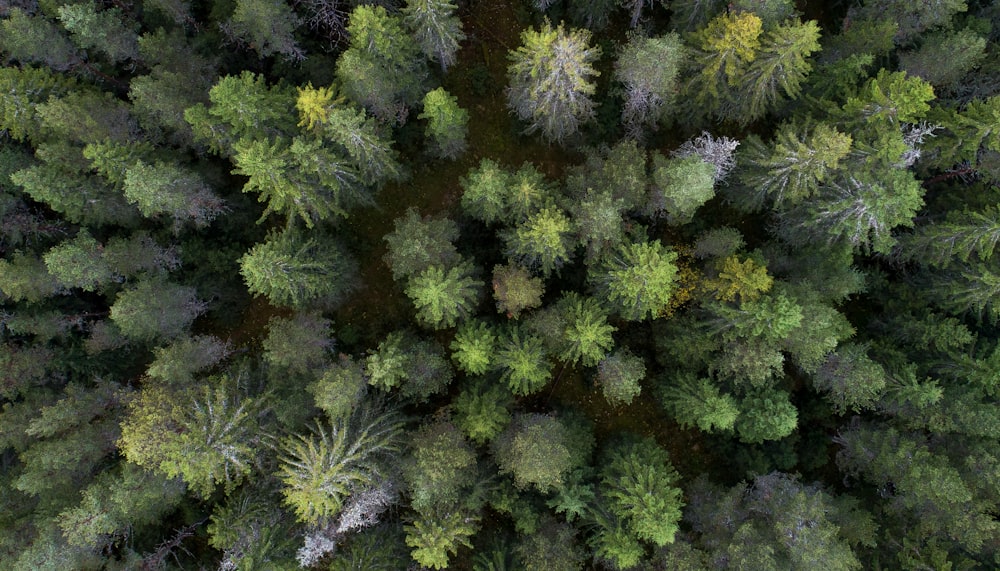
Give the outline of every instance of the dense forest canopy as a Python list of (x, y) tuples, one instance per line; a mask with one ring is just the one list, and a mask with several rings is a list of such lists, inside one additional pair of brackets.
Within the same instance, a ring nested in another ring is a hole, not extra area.
[(1000, 238), (1000, 8), (988, 0), (133, 0), (12, 0), (0, 6), (0, 455), (0, 571), (376, 569), (561, 570), (960, 570), (1000, 568), (1000, 258), (992, 258)]

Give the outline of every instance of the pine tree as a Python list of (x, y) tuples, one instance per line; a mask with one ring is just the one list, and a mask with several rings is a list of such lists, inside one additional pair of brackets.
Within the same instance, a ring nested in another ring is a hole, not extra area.
[(665, 407), (679, 424), (687, 428), (695, 427), (706, 432), (727, 432), (732, 430), (740, 413), (735, 400), (731, 395), (721, 393), (718, 388), (711, 380), (703, 378), (699, 379), (693, 375), (683, 374), (678, 376), (662, 389), (661, 399)]
[(681, 491), (677, 484), (681, 478), (670, 463), (668, 453), (649, 438), (614, 447), (606, 457), (601, 470), (599, 492), (607, 499), (609, 509), (624, 521), (627, 530), (642, 541), (647, 541), (657, 546), (663, 546), (674, 542), (675, 535), (679, 530), (683, 502)]
[(326, 237), (308, 238), (297, 230), (287, 230), (279, 234), (271, 233), (266, 241), (256, 245), (240, 259), (240, 271), (251, 294), (266, 296), (272, 303), (294, 307), (300, 307), (312, 304), (331, 305), (339, 303), (355, 286), (356, 264), (340, 245)]
[(502, 234), (507, 247), (508, 256), (530, 268), (537, 268), (543, 275), (547, 276), (567, 262), (573, 254), (573, 237), (574, 225), (571, 219), (559, 208), (543, 208), (535, 214), (528, 217), (524, 222)]
[(522, 45), (509, 55), (511, 63), (508, 68), (509, 85), (507, 89), (508, 107), (523, 121), (528, 122), (527, 133), (541, 132), (545, 139), (559, 144), (578, 132), (582, 125), (595, 116), (595, 105), (591, 98), (596, 89), (591, 79), (599, 74), (591, 64), (600, 56), (600, 50), (589, 46), (590, 32), (574, 28), (568, 31), (560, 24), (555, 30), (547, 21), (538, 31), (530, 27), (521, 34)]
[(411, 298), (417, 310), (416, 316), (418, 321), (435, 329), (449, 328), (468, 317), (480, 295), (483, 282), (472, 277), (474, 268), (470, 262), (463, 262), (447, 270), (439, 266), (432, 266), (410, 279), (405, 290), (406, 295)]
[(590, 278), (603, 297), (623, 318), (636, 321), (659, 317), (665, 313), (676, 288), (677, 268), (674, 263), (678, 254), (669, 250), (657, 241), (650, 243), (634, 243), (622, 245)]
[(328, 426), (318, 423), (310, 436), (292, 434), (280, 441), (280, 467), (277, 475), (282, 484), (282, 492), (286, 504), (295, 511), (296, 516), (300, 521), (315, 524), (336, 516), (340, 513), (348, 497), (361, 487), (374, 484), (383, 478), (382, 462), (400, 452), (403, 422), (399, 416), (390, 411), (383, 411), (369, 405), (358, 408), (350, 417), (333, 420)]
[(261, 59), (277, 54), (291, 61), (302, 60), (305, 56), (303, 51), (294, 38), (294, 31), (303, 22), (283, 0), (237, 0), (232, 15), (221, 27), (230, 40), (237, 44), (255, 50)]
[(455, 267), (460, 261), (460, 257), (454, 245), (459, 236), (458, 227), (451, 219), (443, 218), (421, 217), (414, 208), (409, 208), (405, 215), (393, 221), (394, 230), (382, 238), (387, 244), (387, 252), (384, 260), (391, 270), (395, 280), (407, 280), (420, 274), (432, 267)]
[(672, 114), (672, 107), (678, 89), (677, 80), (686, 55), (681, 39), (676, 33), (657, 37), (630, 36), (627, 44), (616, 55), (614, 78), (624, 86), (624, 101), (622, 109), (622, 121), (631, 136), (640, 136), (644, 128), (654, 127)]
[(158, 280), (148, 279), (139, 282), (134, 286), (119, 293), (110, 309), (110, 319), (128, 339), (140, 342), (148, 342), (160, 339), (172, 339), (180, 336), (186, 331), (194, 320), (206, 310), (208, 304), (198, 299), (194, 288)]
[(425, 133), (427, 138), (431, 140), (433, 153), (443, 158), (456, 159), (464, 152), (467, 146), (466, 139), (467, 134), (468, 112), (464, 109), (458, 106), (457, 99), (442, 88), (438, 88), (427, 93), (423, 100), (423, 112), (417, 117), (428, 121)]
[(431, 61), (439, 64), (443, 72), (456, 62), (456, 53), (460, 44), (466, 37), (462, 30), (462, 23), (455, 13), (458, 7), (449, 0), (407, 0), (406, 5), (402, 10), (405, 23), (413, 33), (415, 39), (424, 55)]
[(469, 374), (480, 375), (485, 373), (492, 368), (497, 337), (487, 323), (477, 320), (468, 320), (459, 326), (450, 347), (452, 351), (452, 358), (457, 364), (459, 368)]
[(627, 349), (617, 349), (600, 361), (597, 366), (598, 371), (595, 377), (595, 384), (599, 386), (606, 400), (611, 404), (615, 406), (630, 404), (641, 391), (640, 381), (646, 377), (646, 367), (642, 358), (633, 354)]

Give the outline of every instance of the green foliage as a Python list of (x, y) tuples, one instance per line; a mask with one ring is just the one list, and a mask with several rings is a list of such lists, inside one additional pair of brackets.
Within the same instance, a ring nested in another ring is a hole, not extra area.
[(926, 4), (921, 3), (915, 4), (900, 0), (865, 0), (853, 15), (857, 19), (877, 20), (887, 17), (897, 24), (897, 30), (893, 39), (899, 44), (906, 44), (918, 34), (926, 30), (946, 25), (952, 17), (961, 12), (965, 12), (968, 8), (965, 0), (947, 0)]
[(582, 571), (587, 556), (576, 540), (577, 530), (572, 526), (563, 522), (557, 522), (554, 518), (548, 517), (542, 523), (537, 533), (526, 534), (521, 536), (519, 541), (515, 548), (515, 552), (526, 571)]
[(606, 400), (614, 406), (629, 405), (641, 391), (640, 381), (646, 377), (646, 367), (642, 358), (634, 355), (626, 349), (621, 349), (613, 352), (598, 363), (595, 382), (600, 388)]
[(524, 268), (515, 264), (495, 265), (492, 284), (498, 312), (505, 314), (510, 318), (517, 319), (522, 311), (539, 307), (544, 290), (544, 283), (540, 278), (534, 277)]
[(458, 106), (457, 97), (452, 96), (442, 88), (438, 88), (427, 93), (423, 100), (423, 112), (417, 117), (428, 121), (425, 134), (432, 142), (432, 153), (443, 158), (457, 159), (467, 148), (466, 138), (468, 130), (467, 126), (469, 118), (466, 110)]
[(748, 210), (760, 209), (767, 199), (780, 207), (792, 206), (819, 193), (822, 184), (837, 170), (841, 160), (845, 159), (851, 150), (852, 136), (840, 132), (834, 127), (822, 123), (808, 130), (787, 123), (779, 129), (772, 145), (766, 145), (758, 137), (750, 136), (744, 146), (745, 151), (740, 157), (747, 167), (741, 174), (741, 181), (748, 187), (736, 200)]
[(736, 401), (731, 395), (721, 393), (718, 387), (711, 380), (688, 374), (682, 374), (671, 380), (670, 384), (662, 388), (661, 399), (664, 406), (677, 422), (686, 428), (696, 427), (704, 432), (727, 432), (732, 430), (740, 414)]
[(280, 443), (280, 467), (277, 475), (282, 484), (282, 493), (285, 503), (294, 510), (297, 518), (303, 522), (314, 524), (338, 516), (348, 496), (360, 488), (373, 485), (383, 478), (383, 463), (401, 450), (400, 438), (403, 430), (403, 420), (393, 412), (380, 410), (370, 405), (360, 406), (351, 416), (332, 420), (328, 427), (319, 422), (310, 436), (294, 434), (283, 438)]
[(405, 290), (406, 295), (411, 298), (417, 310), (416, 318), (420, 323), (435, 329), (449, 328), (468, 317), (479, 298), (483, 282), (472, 277), (475, 270), (470, 262), (463, 262), (447, 270), (439, 266), (432, 266), (410, 279)]
[(10, 178), (13, 183), (21, 187), (26, 195), (37, 201), (45, 204), (71, 222), (93, 226), (102, 226), (114, 224), (125, 226), (132, 226), (140, 219), (139, 212), (127, 202), (122, 194), (109, 187), (96, 177), (83, 175), (69, 168), (65, 163), (61, 165), (54, 161), (29, 167), (13, 173)]
[(387, 122), (403, 122), (407, 108), (417, 103), (424, 92), (423, 85), (426, 74), (426, 65), (417, 42), (404, 28), (402, 18), (388, 13), (382, 6), (359, 5), (351, 12), (347, 30), (350, 40), (349, 48), (337, 59), (336, 73), (343, 91), (350, 99), (364, 106), (380, 119)]
[(296, 28), (301, 24), (301, 20), (283, 0), (236, 0), (232, 16), (220, 27), (230, 40), (239, 45), (251, 48), (262, 58), (279, 55), (289, 60), (300, 60), (304, 58), (304, 53), (297, 43), (293, 35)]
[(482, 375), (492, 368), (497, 337), (486, 322), (475, 320), (469, 320), (460, 325), (451, 344), (452, 358), (461, 370), (471, 375)]
[(649, 438), (615, 447), (608, 455), (601, 471), (601, 492), (607, 499), (611, 511), (625, 522), (625, 527), (637, 538), (661, 546), (672, 543), (679, 528), (683, 503), (681, 490), (677, 486), (680, 476), (670, 463), (668, 453)]
[(409, 279), (421, 274), (433, 266), (449, 268), (458, 265), (460, 258), (454, 245), (459, 235), (457, 226), (452, 220), (445, 218), (420, 217), (415, 208), (410, 208), (403, 217), (394, 220), (394, 230), (382, 238), (387, 244), (387, 252), (384, 260), (391, 270), (395, 280)]
[(328, 237), (308, 237), (302, 232), (291, 229), (278, 234), (272, 232), (264, 242), (256, 245), (239, 260), (240, 271), (251, 294), (266, 296), (274, 304), (293, 307), (304, 307), (312, 304), (325, 305), (335, 305), (354, 289), (357, 269), (354, 261), (341, 246)]
[(965, 29), (927, 35), (919, 49), (899, 53), (900, 68), (909, 75), (922, 78), (933, 86), (954, 89), (968, 72), (977, 67), (986, 55), (987, 40), (970, 29)]
[(92, 484), (83, 490), (79, 506), (63, 512), (56, 519), (69, 545), (92, 548), (113, 543), (114, 539), (127, 537), (133, 527), (140, 527), (156, 523), (180, 503), (184, 488), (175, 480), (167, 480), (160, 475), (143, 470), (131, 464), (123, 463), (119, 471), (106, 471)]
[(306, 389), (313, 394), (316, 406), (323, 410), (331, 420), (346, 417), (361, 403), (367, 391), (368, 381), (365, 371), (363, 361), (341, 354), (339, 360), (331, 364), (317, 381), (309, 385)]
[(205, 181), (195, 173), (178, 165), (159, 162), (152, 165), (137, 162), (128, 169), (124, 182), (124, 193), (127, 200), (138, 207), (139, 211), (146, 217), (154, 218), (160, 215), (165, 215), (173, 219), (175, 227), (187, 222), (199, 227), (204, 227), (226, 210), (224, 201), (216, 195)]
[(807, 58), (813, 53), (819, 51), (820, 30), (816, 21), (812, 20), (802, 23), (790, 20), (766, 31), (762, 39), (760, 49), (749, 66), (745, 75), (741, 80), (740, 86), (748, 91), (748, 95), (738, 103), (741, 123), (746, 124), (772, 111), (786, 98), (797, 98), (812, 67)]
[(519, 490), (533, 487), (543, 493), (562, 488), (569, 473), (574, 467), (574, 455), (572, 439), (569, 428), (559, 420), (549, 415), (537, 414), (523, 414), (515, 417), (511, 425), (494, 443), (494, 453), (501, 472), (511, 474)]
[(455, 423), (470, 439), (478, 444), (483, 444), (492, 440), (506, 428), (511, 419), (509, 408), (514, 403), (510, 393), (498, 384), (488, 383), (480, 379), (466, 387), (462, 391), (453, 401)]
[(868, 357), (866, 347), (859, 345), (849, 344), (840, 347), (826, 358), (823, 364), (812, 378), (813, 387), (824, 392), (826, 397), (838, 412), (844, 413), (851, 409), (856, 412), (874, 406), (886, 386), (886, 373), (882, 366)]
[(672, 114), (672, 107), (678, 88), (677, 81), (680, 71), (686, 60), (686, 53), (679, 35), (673, 33), (657, 37), (644, 37), (637, 34), (629, 36), (629, 41), (619, 50), (615, 63), (614, 78), (624, 87), (624, 102), (622, 108), (622, 122), (630, 133), (640, 134), (645, 127), (652, 127)]
[(561, 23), (555, 30), (547, 20), (539, 29), (529, 28), (521, 33), (521, 46), (509, 54), (507, 101), (510, 109), (523, 121), (528, 122), (527, 133), (540, 132), (546, 140), (560, 143), (578, 132), (581, 126), (595, 116), (595, 104), (590, 97), (596, 90), (592, 80), (599, 74), (592, 65), (600, 55), (600, 49), (588, 46), (592, 35), (586, 30), (574, 29), (566, 30)]
[(602, 296), (623, 318), (635, 321), (660, 317), (666, 313), (676, 288), (678, 270), (675, 264), (678, 255), (657, 241), (648, 243), (631, 243), (622, 245), (613, 256), (609, 257), (591, 280)]
[(811, 241), (831, 243), (841, 241), (862, 252), (889, 253), (897, 241), (890, 232), (898, 226), (912, 227), (914, 217), (923, 204), (924, 189), (910, 172), (894, 169), (871, 173), (860, 171), (831, 181), (817, 197), (788, 212), (782, 221), (782, 231), (790, 237), (806, 238)]
[(386, 391), (400, 386), (402, 395), (424, 401), (431, 395), (444, 390), (453, 378), (454, 373), (442, 347), (436, 343), (421, 339), (408, 331), (392, 332), (380, 343), (375, 351), (370, 351), (365, 363), (365, 370), (370, 384)]
[(779, 440), (789, 435), (798, 427), (798, 409), (790, 402), (788, 393), (780, 390), (765, 390), (751, 393), (740, 400), (739, 407), (740, 412), (735, 424), (736, 431), (742, 441), (749, 443), (759, 443), (769, 440)]
[(580, 363), (585, 366), (595, 366), (604, 358), (614, 345), (612, 334), (618, 329), (607, 323), (608, 314), (596, 299), (571, 292), (563, 295), (554, 308), (558, 315), (561, 338), (556, 342), (560, 349), (559, 358), (570, 363)]
[(94, 291), (114, 281), (116, 277), (110, 266), (101, 254), (102, 246), (84, 229), (71, 240), (67, 240), (49, 250), (43, 257), (48, 272), (55, 278), (62, 287), (70, 288), (77, 287), (85, 291)]
[(11, 6), (0, 25), (0, 45), (8, 58), (26, 64), (40, 63), (56, 71), (67, 71), (80, 62), (79, 54), (64, 32), (55, 24), (39, 14), (30, 14), (19, 7)]
[(443, 72), (456, 62), (456, 54), (460, 44), (466, 37), (462, 30), (462, 23), (456, 14), (457, 6), (450, 0), (408, 0), (402, 11), (404, 22), (413, 33), (416, 41), (424, 55), (431, 61), (439, 64)]
[(915, 123), (922, 119), (930, 108), (929, 102), (935, 98), (933, 88), (929, 83), (918, 77), (908, 77), (905, 72), (891, 72), (881, 69), (875, 77), (870, 79), (860, 88), (855, 96), (849, 97), (843, 107), (843, 113), (853, 121), (859, 124), (864, 124), (870, 128), (890, 125), (895, 126), (900, 123)]
[(453, 509), (465, 495), (463, 489), (471, 485), (475, 479), (476, 454), (457, 427), (449, 422), (437, 422), (421, 427), (410, 439), (411, 455), (403, 468), (413, 508), (421, 514), (431, 514), (440, 509)]
[(715, 167), (696, 155), (680, 158), (667, 159), (658, 153), (653, 153), (652, 187), (644, 209), (649, 215), (666, 217), (668, 222), (676, 225), (687, 224), (692, 220), (696, 210), (714, 197)]
[(149, 377), (171, 384), (185, 385), (192, 381), (195, 374), (210, 369), (226, 358), (231, 352), (230, 344), (211, 335), (180, 336), (168, 345), (154, 349), (154, 358), (146, 372)]
[(403, 535), (398, 527), (393, 525), (383, 524), (368, 530), (364, 530), (354, 535), (343, 549), (338, 546), (329, 567), (330, 571), (357, 571), (361, 570), (382, 571), (396, 571), (401, 563), (407, 558)]
[(463, 189), (461, 203), (463, 211), (470, 216), (488, 224), (506, 220), (509, 215), (507, 209), (509, 200), (508, 196), (511, 183), (511, 173), (491, 159), (484, 158), (477, 167), (470, 170), (468, 174), (460, 179), (460, 183)]
[(509, 329), (508, 333), (500, 337), (495, 357), (496, 366), (501, 369), (501, 379), (505, 381), (513, 394), (522, 396), (539, 392), (552, 377), (552, 364), (548, 359), (542, 338), (526, 333), (516, 326)]
[(508, 256), (527, 267), (539, 270), (546, 277), (569, 261), (573, 253), (574, 242), (573, 237), (574, 225), (570, 218), (559, 208), (543, 208), (512, 229), (502, 234), (507, 250)]
[(317, 372), (328, 363), (334, 344), (331, 334), (331, 322), (316, 313), (298, 312), (290, 318), (272, 317), (267, 324), (268, 333), (262, 344), (264, 361), (284, 373), (304, 375)]
[(122, 434), (118, 446), (129, 461), (143, 467), (157, 470), (172, 478), (179, 477), (202, 498), (210, 496), (218, 483), (230, 490), (252, 471), (260, 445), (258, 419), (262, 406), (262, 401), (241, 394), (236, 382), (226, 378), (212, 378), (197, 391), (193, 390), (179, 398), (177, 393), (158, 387), (145, 387), (139, 398), (130, 404), (128, 416), (122, 425)]
[(198, 299), (194, 288), (157, 280), (147, 280), (139, 281), (135, 286), (119, 293), (110, 309), (110, 319), (128, 339), (140, 342), (148, 342), (160, 339), (173, 339), (184, 333), (195, 319), (206, 310), (206, 304)]
[(112, 64), (138, 58), (139, 54), (135, 23), (128, 20), (121, 10), (114, 8), (99, 10), (95, 2), (80, 3), (60, 6), (58, 11), (60, 20), (64, 28), (71, 33), (71, 39), (79, 48), (103, 53)]
[(420, 513), (412, 525), (405, 526), (406, 534), (406, 544), (413, 548), (411, 555), (421, 566), (433, 569), (443, 569), (448, 567), (449, 554), (456, 554), (460, 546), (471, 547), (470, 537), (475, 533), (478, 518), (457, 509), (437, 511), (429, 514)]

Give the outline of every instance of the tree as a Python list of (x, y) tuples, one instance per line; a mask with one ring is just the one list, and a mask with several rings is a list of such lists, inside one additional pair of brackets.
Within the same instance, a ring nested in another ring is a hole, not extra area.
[(369, 203), (371, 199), (369, 192), (363, 185), (356, 166), (335, 150), (319, 140), (296, 137), (290, 142), (280, 138), (274, 141), (242, 139), (233, 145), (235, 153), (233, 174), (248, 176), (243, 192), (259, 192), (259, 202), (267, 202), (267, 207), (261, 217), (262, 222), (270, 213), (276, 213), (297, 216), (310, 228), (318, 221), (326, 219), (333, 215), (345, 217), (350, 208)]
[(779, 440), (794, 432), (798, 425), (798, 411), (789, 399), (789, 395), (786, 391), (776, 390), (764, 390), (753, 392), (745, 396), (739, 402), (740, 413), (736, 420), (735, 429), (741, 440), (748, 443), (759, 443), (769, 440)]
[(590, 31), (577, 29), (565, 30), (562, 23), (555, 29), (546, 21), (539, 30), (530, 28), (521, 33), (522, 45), (509, 55), (511, 63), (508, 68), (509, 85), (507, 91), (508, 106), (521, 120), (529, 123), (526, 133), (540, 132), (548, 141), (560, 143), (579, 131), (581, 125), (594, 117), (595, 105), (590, 97), (596, 91), (591, 79), (599, 74), (592, 65), (600, 55), (600, 49), (589, 47)]
[(595, 366), (604, 358), (613, 346), (614, 342), (612, 335), (616, 328), (607, 323), (608, 315), (595, 298), (582, 296), (574, 292), (568, 292), (555, 304), (561, 337), (557, 342), (561, 350), (558, 358), (570, 363), (580, 363), (586, 366)]
[(197, 173), (174, 164), (159, 162), (151, 165), (141, 162), (137, 162), (128, 168), (123, 184), (125, 197), (130, 203), (135, 204), (143, 215), (152, 218), (162, 214), (173, 219), (175, 230), (185, 223), (190, 223), (197, 227), (204, 227), (226, 210), (225, 203)]
[(186, 385), (192, 381), (195, 374), (210, 369), (228, 357), (232, 351), (229, 343), (209, 335), (197, 335), (193, 336), (183, 336), (174, 340), (168, 345), (154, 349), (154, 358), (145, 372), (149, 377), (169, 384)]
[(924, 189), (911, 173), (897, 169), (887, 170), (876, 173), (859, 171), (831, 181), (817, 197), (787, 212), (781, 221), (782, 231), (792, 239), (808, 238), (814, 241), (831, 243), (842, 241), (861, 251), (888, 254), (897, 241), (890, 231), (899, 226), (912, 227), (914, 217), (923, 204)]
[[(74, 80), (58, 74), (47, 68), (35, 68), (26, 66), (21, 68), (9, 67), (0, 68), (0, 125), (8, 132), (8, 136), (17, 141), (34, 140), (41, 138), (41, 126), (37, 111), (38, 105), (48, 100), (50, 96), (60, 97), (64, 95), (76, 85)], [(0, 25), (0, 30), (11, 21), (6, 18)], [(14, 9), (10, 12), (12, 18), (20, 10)]]
[(289, 318), (274, 317), (269, 320), (267, 326), (267, 337), (262, 341), (263, 360), (283, 373), (308, 376), (321, 370), (328, 364), (334, 344), (331, 334), (332, 323), (317, 313), (298, 312)]
[(363, 360), (341, 354), (339, 360), (329, 365), (321, 377), (315, 382), (310, 384), (306, 389), (313, 395), (316, 406), (323, 410), (331, 420), (349, 416), (351, 412), (361, 404), (367, 392), (368, 382)]
[(772, 144), (767, 146), (756, 136), (749, 137), (740, 161), (746, 165), (739, 177), (746, 187), (736, 196), (737, 204), (748, 210), (756, 210), (765, 205), (765, 197), (779, 207), (793, 206), (818, 194), (823, 184), (836, 173), (842, 160), (846, 158), (851, 149), (852, 137), (825, 123), (821, 123), (809, 130), (792, 124), (781, 125)]
[(473, 484), (476, 476), (476, 454), (457, 427), (450, 422), (436, 422), (422, 427), (412, 435), (410, 442), (411, 456), (404, 462), (403, 471), (409, 491), (413, 508), (421, 514), (430, 514), (440, 510), (452, 509), (463, 501), (466, 489)]
[(508, 334), (501, 337), (495, 357), (496, 366), (501, 369), (501, 377), (507, 384), (512, 393), (519, 395), (526, 395), (535, 393), (545, 386), (551, 377), (552, 363), (548, 360), (542, 339), (536, 336), (524, 333), (521, 329), (515, 326), (509, 330)]
[(664, 406), (677, 422), (686, 428), (696, 427), (704, 432), (727, 432), (732, 430), (740, 413), (735, 400), (731, 395), (721, 393), (719, 389), (710, 379), (700, 378), (690, 374), (681, 374), (674, 378), (671, 383), (662, 389), (661, 400)]
[(568, 523), (558, 521), (549, 515), (543, 519), (536, 533), (521, 535), (514, 549), (525, 571), (579, 571), (583, 569), (587, 557), (577, 540), (577, 529)]
[(755, 59), (761, 43), (762, 20), (751, 12), (739, 12), (733, 11), (716, 17), (692, 36), (696, 49), (693, 59), (699, 69), (698, 74), (691, 79), (688, 88), (692, 93), (692, 103), (700, 107), (700, 114), (709, 113), (732, 119), (739, 118), (733, 114), (725, 114), (724, 107), (733, 87), (738, 86), (750, 63)]
[(97, 4), (92, 2), (70, 5), (63, 5), (58, 8), (58, 17), (64, 28), (71, 33), (71, 40), (82, 49), (102, 53), (113, 64), (139, 58), (139, 49), (135, 22), (131, 22), (121, 10), (114, 8), (99, 10)]
[(139, 282), (132, 287), (119, 293), (110, 309), (110, 319), (128, 339), (140, 342), (149, 342), (159, 339), (173, 339), (185, 333), (193, 321), (206, 310), (207, 304), (198, 299), (194, 288), (157, 280), (146, 279)]
[(283, 0), (236, 0), (234, 10), (230, 18), (220, 26), (222, 30), (230, 40), (238, 45), (252, 48), (261, 59), (276, 55), (280, 55), (289, 60), (296, 61), (304, 59), (304, 52), (294, 38), (294, 31), (303, 22)]
[(614, 79), (624, 87), (624, 100), (622, 108), (622, 120), (628, 134), (638, 138), (646, 127), (654, 127), (672, 114), (672, 106), (678, 90), (678, 76), (686, 58), (686, 53), (680, 37), (674, 33), (658, 37), (646, 37), (636, 34), (630, 35), (628, 41), (619, 51), (615, 62)]
[(987, 40), (973, 30), (967, 28), (962, 30), (941, 32), (927, 35), (920, 48), (899, 52), (900, 66), (908, 75), (922, 78), (936, 88), (955, 90), (964, 76), (978, 65), (986, 56)]
[(402, 396), (425, 402), (431, 395), (443, 391), (453, 378), (454, 372), (447, 358), (444, 348), (437, 343), (419, 338), (410, 331), (398, 331), (389, 334), (378, 346), (376, 350), (370, 351), (365, 364), (365, 370), (370, 384), (387, 392), (400, 385)]
[(85, 291), (95, 291), (113, 282), (118, 277), (102, 254), (103, 247), (85, 230), (81, 230), (73, 239), (64, 241), (51, 249), (43, 256), (47, 270), (62, 287), (70, 288), (77, 287)]
[(498, 312), (504, 314), (509, 318), (518, 319), (522, 311), (535, 308), (541, 306), (541, 299), (544, 292), (544, 283), (540, 278), (534, 277), (524, 268), (515, 264), (494, 266), (492, 286)]
[(458, 106), (457, 99), (442, 88), (438, 88), (427, 93), (423, 100), (423, 112), (417, 117), (428, 121), (425, 134), (432, 142), (432, 151), (434, 155), (445, 158), (456, 159), (465, 151), (467, 146), (466, 139), (468, 128), (468, 111)]
[(468, 320), (460, 325), (450, 346), (452, 350), (452, 358), (458, 365), (460, 369), (471, 375), (482, 375), (492, 368), (497, 337), (487, 323), (479, 320)]
[(715, 167), (696, 155), (680, 158), (666, 158), (658, 153), (653, 153), (652, 187), (644, 209), (649, 215), (666, 217), (668, 223), (678, 225), (690, 223), (696, 210), (714, 197)]
[(505, 429), (511, 420), (509, 409), (513, 402), (511, 394), (500, 385), (486, 382), (480, 379), (467, 386), (453, 401), (455, 423), (474, 443), (481, 444), (491, 441)]
[(11, 6), (0, 25), (0, 44), (8, 59), (16, 60), (24, 64), (40, 63), (56, 71), (67, 71), (80, 63), (80, 56), (68, 37), (58, 26), (41, 15), (32, 15), (19, 7)]
[(611, 404), (615, 406), (630, 404), (641, 392), (640, 381), (646, 377), (646, 367), (642, 358), (632, 354), (627, 348), (614, 351), (598, 363), (595, 384), (599, 386), (606, 400)]
[(838, 347), (836, 351), (829, 354), (822, 365), (812, 378), (813, 387), (824, 392), (826, 398), (839, 413), (845, 413), (849, 410), (859, 412), (875, 405), (886, 386), (886, 373), (882, 366), (868, 357), (867, 350), (863, 345), (849, 344)]
[(355, 287), (356, 264), (340, 246), (329, 238), (307, 238), (300, 232), (293, 229), (277, 234), (272, 232), (265, 241), (256, 245), (240, 259), (240, 271), (251, 294), (266, 296), (273, 303), (286, 306), (301, 307), (312, 304), (333, 305), (342, 300)]
[(674, 263), (678, 255), (662, 246), (658, 240), (651, 243), (632, 243), (621, 246), (613, 256), (609, 257), (597, 272), (590, 278), (601, 295), (623, 318), (636, 321), (658, 317), (666, 313), (675, 290), (678, 270)]
[(706, 280), (705, 288), (714, 291), (715, 299), (726, 302), (741, 301), (746, 300), (753, 301), (770, 290), (774, 282), (773, 277), (768, 274), (766, 266), (762, 265), (751, 256), (742, 261), (738, 255), (729, 255), (717, 263), (717, 278), (710, 280)]
[(415, 208), (409, 208), (405, 215), (393, 221), (394, 230), (382, 238), (387, 244), (387, 252), (384, 260), (391, 270), (395, 280), (409, 279), (421, 274), (433, 266), (448, 268), (456, 267), (460, 261), (460, 257), (454, 245), (459, 236), (458, 227), (452, 220), (445, 218), (420, 217)]
[(503, 435), (494, 442), (494, 453), (502, 473), (511, 474), (518, 488), (525, 489), (532, 487), (543, 493), (562, 488), (569, 473), (575, 467), (577, 451), (571, 450), (573, 445), (570, 430), (561, 422), (552, 416), (540, 414), (521, 414), (516, 417)]
[(684, 504), (681, 491), (677, 486), (680, 476), (670, 463), (668, 454), (651, 439), (647, 438), (615, 447), (602, 463), (600, 492), (607, 501), (609, 509), (625, 522), (625, 526), (635, 537), (658, 546), (663, 546), (674, 542), (675, 535), (679, 530), (682, 508)]
[(223, 483), (229, 491), (251, 472), (261, 442), (257, 433), (262, 404), (260, 400), (240, 395), (235, 380), (217, 377), (187, 394), (174, 392), (157, 387), (144, 388), (140, 397), (130, 405), (129, 414), (122, 426), (122, 435), (118, 445), (128, 460), (140, 466), (156, 469), (171, 478), (180, 477), (202, 497), (209, 497), (217, 485)]
[(381, 6), (359, 5), (351, 12), (348, 27), (350, 46), (337, 60), (337, 75), (344, 93), (352, 100), (364, 106), (383, 122), (404, 122), (408, 108), (420, 100), (426, 75), (426, 65), (416, 41), (405, 29), (401, 18), (390, 14)]
[(804, 23), (789, 20), (765, 32), (760, 48), (739, 84), (749, 94), (738, 100), (739, 122), (745, 125), (773, 111), (784, 98), (797, 98), (812, 66), (807, 60), (810, 54), (820, 50), (819, 38), (820, 32), (817, 21), (811, 20)]
[(413, 301), (416, 308), (418, 321), (435, 329), (452, 327), (467, 317), (478, 300), (483, 282), (472, 277), (474, 268), (470, 262), (464, 262), (446, 270), (439, 266), (431, 266), (418, 275), (411, 278), (407, 285), (405, 293)]
[(507, 210), (509, 188), (511, 184), (511, 173), (491, 159), (484, 158), (477, 167), (470, 170), (468, 174), (460, 179), (460, 183), (463, 189), (461, 200), (462, 210), (468, 215), (487, 224), (491, 224), (507, 220), (509, 215)]
[(406, 526), (406, 544), (414, 548), (410, 554), (421, 566), (433, 569), (443, 569), (448, 567), (449, 554), (455, 554), (460, 546), (471, 547), (469, 539), (475, 532), (478, 518), (460, 509), (435, 510), (426, 514), (420, 513), (411, 525)]
[(408, 0), (402, 11), (405, 23), (413, 33), (415, 39), (424, 55), (431, 61), (439, 64), (443, 72), (456, 62), (456, 54), (460, 44), (466, 37), (462, 30), (462, 23), (455, 13), (458, 7), (449, 0)]
[(506, 244), (508, 256), (528, 267), (539, 269), (546, 277), (567, 262), (573, 254), (573, 237), (574, 225), (571, 219), (559, 208), (544, 208), (530, 216), (522, 223), (501, 234)]
[(294, 510), (299, 521), (316, 524), (337, 516), (351, 494), (384, 478), (383, 462), (400, 452), (402, 447), (401, 439), (404, 422), (395, 412), (381, 410), (371, 405), (360, 406), (351, 416), (332, 420), (328, 426), (318, 423), (310, 436), (290, 435), (281, 440), (278, 477), (282, 484), (282, 492), (286, 504)]

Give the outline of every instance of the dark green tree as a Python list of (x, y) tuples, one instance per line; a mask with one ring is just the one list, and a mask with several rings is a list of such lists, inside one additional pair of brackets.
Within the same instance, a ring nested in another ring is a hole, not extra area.
[(456, 54), (460, 44), (466, 37), (462, 30), (462, 23), (456, 14), (457, 6), (449, 0), (408, 0), (403, 10), (404, 21), (412, 32), (424, 55), (431, 61), (439, 64), (443, 72), (456, 62)]

